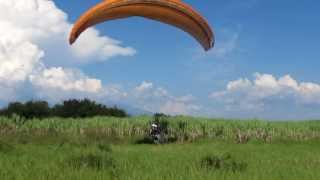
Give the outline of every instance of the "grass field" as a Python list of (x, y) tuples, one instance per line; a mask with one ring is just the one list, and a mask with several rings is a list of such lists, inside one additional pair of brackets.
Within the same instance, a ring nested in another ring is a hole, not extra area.
[(227, 179), (300, 179), (320, 179), (320, 121), (286, 122), (271, 122), (255, 120), (248, 121), (199, 119), (188, 117), (176, 117), (168, 119), (170, 136), (175, 138), (175, 142), (164, 145), (156, 145), (137, 143), (148, 134), (149, 122), (152, 118), (147, 116), (142, 116), (122, 119), (103, 117), (99, 117), (87, 119), (63, 119), (55, 118), (40, 120), (25, 121), (19, 117), (9, 118), (0, 118), (0, 175), (1, 179), (119, 179)]

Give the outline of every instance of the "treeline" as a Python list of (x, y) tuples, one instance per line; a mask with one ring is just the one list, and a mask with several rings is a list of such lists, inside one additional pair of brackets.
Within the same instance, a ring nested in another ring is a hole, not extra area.
[(97, 102), (87, 99), (80, 100), (74, 99), (64, 101), (59, 104), (55, 104), (54, 106), (50, 107), (48, 102), (44, 101), (29, 101), (24, 103), (20, 102), (15, 102), (9, 103), (7, 107), (0, 109), (0, 116), (5, 116), (10, 117), (15, 114), (16, 115), (23, 117), (27, 119), (38, 118), (40, 119), (50, 117), (76, 118), (81, 118), (99, 116), (127, 117), (128, 115), (125, 111), (116, 107), (108, 107), (104, 105), (96, 103)]

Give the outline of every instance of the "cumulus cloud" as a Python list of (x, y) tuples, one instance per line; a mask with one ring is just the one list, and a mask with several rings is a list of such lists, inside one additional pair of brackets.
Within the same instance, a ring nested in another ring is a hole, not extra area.
[(132, 56), (136, 54), (136, 50), (130, 47), (121, 47), (121, 42), (113, 39), (109, 37), (102, 37), (100, 36), (98, 31), (94, 29), (91, 28), (81, 35), (77, 42), (72, 46), (72, 51), (74, 55), (80, 58), (86, 58), (94, 56), (97, 56), (101, 61), (106, 60), (116, 56)]
[(151, 112), (159, 112), (174, 115), (178, 115), (182, 114), (187, 115), (196, 115), (200, 110), (200, 106), (195, 103), (196, 98), (191, 95), (179, 96), (175, 96), (170, 93), (167, 89), (154, 85), (154, 83), (148, 81), (144, 81), (135, 87), (130, 93), (127, 97), (133, 97), (129, 100), (131, 100), (132, 104), (136, 104), (137, 107), (145, 110)]
[[(11, 39), (4, 37), (0, 40), (0, 83), (14, 83), (26, 80), (27, 76), (32, 73), (35, 67), (41, 64), (40, 58), (43, 56), (43, 52), (36, 46), (29, 42), (21, 41), (19, 39)], [(1, 37), (1, 31), (0, 34)]]
[(103, 103), (109, 102), (124, 102), (128, 96), (128, 92), (120, 86), (116, 84), (110, 84), (106, 85), (102, 84), (101, 80), (94, 78), (89, 77), (77, 69), (64, 68), (60, 67), (54, 67), (52, 68), (40, 69), (39, 71), (29, 76), (29, 81), (37, 97), (48, 100), (51, 102), (59, 102), (66, 99), (75, 98), (89, 98), (96, 101)]
[[(67, 15), (55, 5), (53, 1), (43, 0), (10, 0), (12, 1), (0, 0), (0, 17), (1, 27), (5, 29), (5, 35), (11, 37), (16, 34), (11, 30), (19, 31), (21, 36), (20, 38), (30, 42), (30, 41), (38, 45), (42, 45), (49, 42), (59, 43), (60, 47), (66, 48), (78, 58), (86, 58), (96, 56), (103, 60), (120, 55), (124, 56), (128, 56), (134, 55), (136, 51), (130, 47), (122, 47), (120, 41), (118, 41), (106, 36), (100, 36), (99, 31), (92, 28), (83, 33), (73, 47), (66, 46), (68, 37), (72, 24), (67, 19)], [(59, 46), (55, 47), (59, 49)]]
[(193, 113), (200, 110), (200, 108), (198, 105), (190, 104), (182, 102), (176, 101), (167, 101), (167, 102), (163, 104), (159, 111), (160, 112), (173, 115), (196, 115)]
[(67, 19), (67, 15), (55, 5), (53, 1), (45, 0), (0, 0), (0, 92), (1, 90), (0, 100), (5, 101), (16, 99), (18, 95), (14, 94), (27, 83), (33, 85), (37, 91), (42, 91), (35, 93), (44, 95), (46, 93), (51, 96), (56, 93), (49, 94), (50, 92), (59, 91), (56, 95), (62, 94), (87, 93), (98, 93), (102, 88), (100, 80), (88, 77), (76, 69), (58, 67), (48, 67), (48, 61), (56, 61), (56, 59), (65, 58), (74, 62), (82, 63), (95, 56), (100, 60), (106, 60), (116, 56), (130, 56), (135, 54), (136, 52), (133, 48), (121, 46), (121, 42), (106, 36), (101, 36), (98, 31), (94, 29), (90, 29), (82, 35), (72, 48), (67, 43), (67, 38), (72, 25)]
[(144, 92), (145, 91), (153, 88), (153, 83), (151, 82), (143, 81), (139, 86), (135, 87), (135, 90), (138, 92)]
[(54, 66), (50, 65), (50, 61), (58, 61), (55, 59), (66, 59), (81, 63), (86, 63), (90, 59), (94, 59), (105, 60), (117, 56), (130, 56), (135, 54), (136, 52), (133, 48), (121, 46), (121, 42), (105, 36), (101, 36), (97, 30), (93, 29), (87, 30), (71, 48), (67, 42), (67, 37), (71, 27), (71, 23), (67, 21), (67, 16), (63, 11), (56, 7), (53, 1), (43, 0), (0, 0), (0, 92), (1, 90), (0, 101), (6, 101), (17, 100), (24, 90), (30, 89), (28, 92), (32, 91), (29, 97), (45, 99), (54, 102), (69, 98), (80, 98), (87, 97), (102, 102), (119, 102), (129, 104), (144, 110), (154, 112), (162, 112), (170, 114), (191, 114), (198, 107), (193, 103), (194, 98), (190, 95), (179, 97), (175, 97), (168, 92), (165, 88), (159, 87), (151, 82), (145, 81), (138, 85), (125, 90), (119, 85), (113, 84), (103, 85), (99, 79), (89, 77), (78, 69), (67, 67), (62, 63), (58, 62)]
[(44, 89), (54, 89), (64, 91), (77, 91), (82, 92), (97, 93), (102, 89), (102, 85), (100, 80), (96, 79), (93, 79), (86, 76), (82, 73), (78, 71), (70, 69), (64, 69), (60, 67), (58, 68), (52, 68), (43, 70), (40, 74), (33, 75), (29, 75), (30, 81), (34, 86)]
[(246, 78), (241, 78), (237, 80), (229, 82), (225, 90), (216, 92), (212, 92), (209, 97), (214, 100), (223, 103), (227, 110), (233, 111), (232, 110), (252, 112), (253, 111), (261, 112), (267, 110), (271, 110), (275, 111), (279, 104), (287, 108), (280, 108), (289, 111), (284, 113), (295, 113), (293, 112), (289, 112), (293, 106), (296, 107), (304, 108), (308, 106), (320, 106), (320, 84), (309, 82), (299, 82), (293, 78), (289, 74), (278, 78), (270, 74), (266, 74), (254, 73), (254, 79), (250, 80)]

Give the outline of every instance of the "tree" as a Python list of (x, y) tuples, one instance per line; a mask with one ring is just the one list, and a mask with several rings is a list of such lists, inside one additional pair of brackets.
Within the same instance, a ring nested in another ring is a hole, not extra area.
[(47, 101), (29, 101), (25, 103), (18, 102), (14, 102), (10, 103), (7, 107), (0, 110), (0, 115), (9, 117), (14, 114), (18, 115), (27, 119), (38, 118), (44, 118), (52, 116), (67, 118), (71, 117), (74, 118), (81, 118), (97, 116), (107, 116), (124, 117), (128, 117), (127, 113), (123, 110), (116, 107), (110, 108), (104, 105), (95, 102), (88, 99), (79, 100), (75, 99), (65, 100), (62, 104), (56, 104), (51, 109)]
[(97, 103), (88, 99), (81, 100), (71, 99), (72, 100), (67, 100), (62, 103), (63, 104), (58, 104), (53, 107), (53, 114), (56, 116), (68, 118), (69, 117), (77, 118), (81, 117), (82, 118), (86, 117), (101, 116), (107, 116), (124, 117), (128, 116), (126, 112), (123, 110), (116, 108), (118, 107), (110, 108), (106, 107), (106, 106), (101, 104), (97, 104)]

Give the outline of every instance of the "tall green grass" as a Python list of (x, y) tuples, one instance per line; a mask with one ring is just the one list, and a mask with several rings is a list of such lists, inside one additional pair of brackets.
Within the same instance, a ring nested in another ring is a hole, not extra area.
[(262, 144), (251, 142), (247, 144), (240, 144), (228, 143), (221, 141), (199, 141), (196, 143), (157, 145), (137, 145), (128, 143), (111, 145), (111, 148), (101, 148), (101, 141), (78, 140), (74, 139), (64, 143), (52, 143), (52, 140), (48, 139), (40, 144), (35, 140), (23, 144), (12, 142), (7, 142), (11, 146), (4, 151), (0, 150), (0, 177), (4, 180), (14, 179), (18, 180), (31, 179), (61, 180), (70, 179), (84, 180), (117, 179), (134, 180), (153, 179), (160, 180), (164, 179), (173, 180), (179, 179), (183, 180), (204, 179), (241, 179), (278, 180), (285, 179), (296, 180), (305, 179), (316, 180), (320, 178), (320, 173), (318, 170), (320, 163), (320, 145), (316, 142), (304, 142), (296, 143), (292, 142), (284, 144), (279, 143), (273, 144)]
[[(165, 119), (169, 124), (169, 136), (175, 137), (180, 141), (193, 141), (204, 138), (215, 139), (234, 140), (240, 143), (256, 139), (261, 140), (265, 142), (269, 142), (277, 140), (295, 140), (299, 141), (316, 139), (320, 139), (320, 122), (316, 121), (306, 121), (284, 122), (253, 120), (234, 120), (212, 119), (205, 119), (179, 116)], [(100, 117), (82, 119), (72, 119), (52, 118), (40, 120), (36, 119), (27, 121), (19, 117), (9, 118), (0, 117), (0, 134), (11, 134), (20, 133), (37, 135), (56, 134), (63, 134), (71, 136), (97, 136), (117, 138), (119, 139), (145, 137), (149, 132), (150, 124), (152, 117), (148, 116), (140, 116), (136, 117), (124, 118)]]
[(169, 135), (177, 139), (176, 143), (157, 145), (137, 144), (136, 141), (147, 135), (152, 117), (146, 116), (122, 118), (99, 117), (83, 119), (67, 119), (55, 118), (26, 121), (19, 117), (8, 118), (0, 117), (0, 180), (13, 179), (17, 180), (32, 179), (60, 180), (115, 179), (133, 180), (152, 179), (186, 180), (201, 179), (241, 179), (277, 180), (283, 179), (298, 180), (302, 179), (315, 180), (320, 179), (320, 138), (320, 122), (316, 121), (286, 122), (272, 122), (256, 120), (248, 120), (244, 121), (216, 119), (205, 119), (179, 116), (166, 119), (169, 124)]

